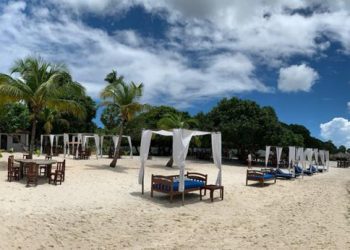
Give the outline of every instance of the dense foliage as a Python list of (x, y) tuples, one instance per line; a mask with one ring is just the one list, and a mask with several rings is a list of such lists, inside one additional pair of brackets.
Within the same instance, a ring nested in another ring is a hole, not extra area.
[[(0, 97), (2, 103), (21, 102), (26, 104), (30, 114), (31, 126), (30, 153), (32, 156), (34, 149), (36, 136), (36, 126), (42, 111), (46, 108), (54, 110), (59, 112), (70, 113), (78, 117), (83, 117), (85, 114), (85, 108), (73, 100), (64, 98), (65, 93), (69, 93), (74, 96), (81, 96), (85, 93), (85, 89), (78, 83), (73, 81), (64, 64), (54, 64), (46, 62), (40, 58), (28, 57), (24, 59), (16, 61), (11, 70), (11, 75), (0, 74)], [(13, 77), (12, 73), (21, 76), (17, 78)]]
[[(65, 133), (92, 132), (111, 134), (127, 134), (131, 136), (134, 145), (139, 145), (142, 129), (163, 129), (182, 128), (197, 129), (207, 131), (222, 131), (223, 151), (237, 150), (239, 158), (244, 159), (248, 153), (253, 153), (260, 149), (264, 149), (266, 145), (287, 146), (291, 145), (328, 150), (332, 153), (343, 152), (350, 152), (345, 146), (336, 147), (331, 141), (323, 141), (311, 136), (310, 132), (306, 127), (296, 124), (285, 124), (280, 121), (272, 107), (262, 107), (253, 101), (236, 98), (225, 98), (220, 101), (207, 113), (201, 112), (193, 116), (186, 112), (182, 112), (172, 107), (164, 106), (146, 106), (138, 102), (143, 93), (143, 84), (128, 83), (114, 71), (108, 74), (105, 79), (107, 85), (101, 92), (101, 104), (104, 108), (100, 117), (105, 128), (98, 128), (93, 121), (96, 115), (97, 105), (91, 97), (87, 96), (83, 87), (78, 83), (73, 81), (64, 65), (59, 65), (48, 63), (39, 58), (28, 57), (15, 63), (10, 73), (15, 73), (21, 77), (13, 79), (12, 75), (0, 74), (0, 132), (8, 133), (31, 130), (31, 150), (33, 150), (34, 139), (45, 133)], [(170, 155), (172, 142), (171, 138), (155, 136), (151, 146), (158, 148), (158, 154)], [(200, 141), (192, 142), (191, 146), (198, 145), (204, 148), (210, 148), (210, 137), (202, 137)], [(117, 146), (117, 154), (119, 154), (120, 140)]]
[[(138, 84), (131, 82), (129, 83), (125, 82), (123, 76), (118, 76), (116, 71), (113, 71), (106, 76), (105, 80), (108, 84), (102, 91), (100, 95), (101, 99), (103, 100), (102, 105), (109, 107), (113, 107), (115, 111), (117, 111), (117, 116), (120, 120), (119, 127), (119, 138), (122, 138), (124, 127), (139, 113), (144, 109), (144, 105), (138, 102), (143, 93), (143, 83)], [(115, 167), (118, 159), (120, 150), (121, 140), (118, 140), (115, 152), (114, 158), (110, 165), (111, 167)]]
[[(333, 153), (337, 152), (337, 149), (331, 141), (324, 142), (311, 136), (309, 130), (303, 126), (295, 124), (288, 125), (279, 121), (277, 115), (272, 107), (260, 107), (257, 103), (247, 100), (242, 100), (234, 97), (230, 99), (222, 99), (211, 111), (206, 114), (202, 112), (192, 117), (196, 120), (195, 126), (189, 127), (207, 131), (221, 131), (224, 151), (231, 149), (237, 149), (239, 158), (244, 159), (249, 152), (253, 153), (260, 149), (264, 149), (266, 145), (287, 146), (292, 145), (297, 146), (326, 149)], [(142, 129), (158, 129), (163, 127), (158, 125), (161, 120), (169, 122), (169, 117), (186, 117), (186, 120), (191, 120), (191, 116), (187, 113), (181, 112), (171, 107), (163, 106), (153, 107), (148, 111), (138, 115), (126, 127), (126, 133), (132, 136), (133, 140), (137, 146), (140, 142), (140, 138)], [(162, 137), (156, 137), (152, 142), (152, 146), (158, 147), (162, 155), (162, 148), (171, 146), (171, 139)], [(210, 138), (204, 137), (201, 139), (203, 147), (210, 147)]]
[(6, 104), (0, 108), (0, 131), (3, 132), (8, 133), (12, 133), (20, 131), (25, 131), (29, 128), (30, 124), (30, 121), (29, 112), (26, 105), (19, 103), (15, 102), (15, 103)]

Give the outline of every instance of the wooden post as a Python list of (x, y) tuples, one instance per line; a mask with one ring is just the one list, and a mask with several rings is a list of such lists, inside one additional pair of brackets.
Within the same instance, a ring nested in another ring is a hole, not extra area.
[(142, 194), (144, 194), (144, 175), (143, 173), (142, 180)]
[(182, 195), (182, 205), (184, 205), (184, 196), (185, 192), (183, 190)]

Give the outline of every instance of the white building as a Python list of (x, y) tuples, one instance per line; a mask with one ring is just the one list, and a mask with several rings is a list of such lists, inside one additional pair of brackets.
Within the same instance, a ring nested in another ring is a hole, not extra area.
[(29, 148), (29, 134), (23, 133), (1, 133), (0, 131), (0, 149), (9, 151), (9, 150), (13, 149), (14, 152), (21, 152)]

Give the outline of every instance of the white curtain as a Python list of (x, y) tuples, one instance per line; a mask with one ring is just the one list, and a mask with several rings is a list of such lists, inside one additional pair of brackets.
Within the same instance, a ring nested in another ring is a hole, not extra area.
[(51, 134), (49, 135), (50, 141), (50, 155), (53, 155), (53, 146), (55, 135)]
[(82, 149), (85, 150), (87, 142), (88, 142), (87, 137), (88, 136), (83, 136), (82, 139)]
[(321, 161), (322, 165), (325, 166), (325, 151), (324, 150), (320, 150), (319, 153), (319, 154)]
[(103, 147), (104, 137), (103, 134), (100, 138), (100, 156), (102, 159), (103, 155)]
[(59, 136), (61, 135), (55, 135), (55, 140), (56, 148), (56, 152), (58, 155), (58, 144)]
[(329, 151), (325, 151), (325, 158), (327, 171), (329, 171)]
[(214, 163), (219, 170), (218, 173), (216, 181), (216, 185), (222, 185), (222, 152), (221, 133), (212, 133), (211, 136), (212, 146), (212, 150)]
[(270, 146), (266, 146), (265, 159), (265, 165), (267, 168), (268, 162), (270, 151)]
[(78, 158), (79, 154), (79, 144), (83, 143), (82, 142), (82, 134), (78, 134), (78, 138), (77, 136), (78, 140), (78, 142), (76, 146), (77, 147), (76, 150), (76, 158)]
[(94, 134), (94, 137), (96, 149), (96, 157), (98, 160), (98, 155), (101, 153), (99, 152), (100, 146), (100, 138), (98, 134)]
[(131, 137), (129, 136), (125, 136), (127, 137), (130, 149), (130, 157), (133, 158), (133, 151)]
[(145, 164), (148, 157), (151, 140), (152, 135), (152, 131), (150, 130), (143, 130), (142, 132), (140, 150), (140, 160), (141, 166), (139, 172), (139, 184), (141, 184), (143, 183), (144, 175)]
[[(64, 159), (67, 153), (67, 147), (69, 140), (69, 136), (68, 134), (64, 134), (63, 136), (64, 144)], [(69, 145), (68, 147), (68, 155), (69, 153)]]
[(277, 161), (277, 168), (279, 168), (279, 165), (282, 153), (283, 148), (281, 147), (276, 147)]
[(314, 152), (315, 164), (318, 165), (318, 149), (314, 149)]
[(40, 138), (40, 143), (41, 141), (40, 146), (40, 154), (42, 154), (43, 148), (43, 135), (41, 135)]
[(315, 166), (318, 173), (318, 149), (313, 149), (313, 151), (315, 162)]
[(179, 129), (174, 129), (173, 132), (173, 155), (174, 163), (178, 166), (180, 170), (179, 177), (179, 192), (183, 192), (184, 190), (184, 182), (185, 160), (187, 155), (188, 149), (188, 148), (190, 141), (193, 135), (192, 131)]
[(291, 166), (289, 165), (294, 164), (296, 155), (296, 148), (293, 146), (289, 146), (289, 156), (288, 158), (289, 164), (287, 165)]

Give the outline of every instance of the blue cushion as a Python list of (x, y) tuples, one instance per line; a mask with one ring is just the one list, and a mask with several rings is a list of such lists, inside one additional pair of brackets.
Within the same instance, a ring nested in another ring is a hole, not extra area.
[[(201, 187), (205, 185), (205, 182), (197, 180), (186, 179), (184, 182), (185, 190), (188, 189), (197, 188)], [(153, 184), (153, 187), (159, 190), (159, 189), (168, 192), (170, 192), (170, 186), (165, 186), (161, 184)], [(177, 179), (178, 180), (174, 180), (173, 185), (173, 191), (178, 191), (179, 189), (179, 180)]]
[(293, 174), (286, 174), (280, 173), (276, 173), (276, 177), (289, 178), (293, 178)]
[[(270, 179), (274, 179), (275, 177), (275, 175), (270, 173), (264, 173), (263, 178), (264, 180), (267, 179), (265, 180)], [(257, 176), (259, 175), (255, 176), (249, 176), (249, 179), (261, 179), (261, 176)]]

